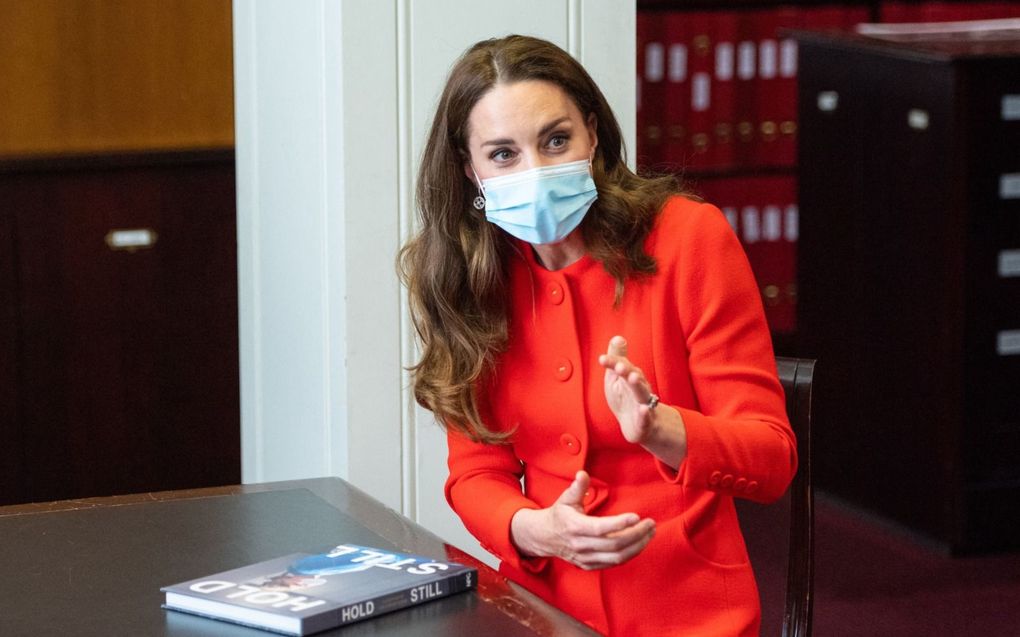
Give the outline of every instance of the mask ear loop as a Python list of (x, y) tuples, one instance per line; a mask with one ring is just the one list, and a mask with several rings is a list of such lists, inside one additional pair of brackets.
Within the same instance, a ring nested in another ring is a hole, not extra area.
[(482, 211), (485, 207), (486, 201), (484, 195), (484, 191), (480, 180), (474, 170), (472, 164), (471, 168), (479, 194), (473, 199), (473, 207), (477, 210)]

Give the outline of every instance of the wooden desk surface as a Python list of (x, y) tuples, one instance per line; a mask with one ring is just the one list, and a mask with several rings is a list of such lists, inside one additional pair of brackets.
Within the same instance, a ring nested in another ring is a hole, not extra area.
[(293, 552), (317, 552), (343, 541), (371, 545), (471, 564), (479, 570), (478, 592), (454, 596), (320, 634), (325, 635), (595, 635), (590, 630), (499, 575), (495, 571), (338, 478), (318, 479), (142, 494), (0, 507), (0, 636), (47, 634), (88, 635), (267, 635), (261, 631), (161, 609), (160, 587)]

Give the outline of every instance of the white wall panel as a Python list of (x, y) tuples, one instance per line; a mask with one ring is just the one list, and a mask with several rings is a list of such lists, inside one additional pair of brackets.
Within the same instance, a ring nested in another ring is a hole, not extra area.
[(239, 288), (241, 346), (243, 479), (248, 482), (338, 474), (477, 556), (485, 555), (448, 508), (441, 492), (446, 473), (446, 440), (430, 414), (413, 404), (404, 367), (417, 359), (405, 302), (394, 268), (396, 251), (413, 230), (413, 177), (442, 83), (454, 61), (473, 41), (519, 32), (551, 40), (581, 59), (613, 105), (631, 150), (634, 138), (634, 0), (301, 0), (235, 0), (235, 91), (237, 132)]
[(242, 476), (245, 481), (263, 481), (320, 475), (331, 471), (327, 403), (330, 361), (324, 346), (332, 314), (323, 293), (331, 279), (343, 279), (334, 271), (343, 264), (329, 261), (324, 199), (326, 138), (321, 134), (327, 114), (322, 51), (324, 39), (320, 5), (295, 12), (285, 2), (237, 2), (234, 15), (235, 47), (244, 55), (236, 56), (235, 88), (237, 139), (239, 292), (242, 411)]

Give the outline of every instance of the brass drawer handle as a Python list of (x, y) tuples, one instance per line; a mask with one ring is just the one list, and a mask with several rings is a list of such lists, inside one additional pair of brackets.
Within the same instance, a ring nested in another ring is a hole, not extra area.
[(154, 230), (147, 228), (141, 228), (139, 229), (122, 229), (112, 230), (106, 234), (105, 241), (108, 247), (112, 250), (118, 250), (132, 252), (142, 249), (149, 249), (155, 244), (158, 236)]

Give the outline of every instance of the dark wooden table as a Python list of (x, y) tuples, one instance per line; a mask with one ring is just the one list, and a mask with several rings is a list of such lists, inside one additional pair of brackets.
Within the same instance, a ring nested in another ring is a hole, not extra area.
[(261, 631), (161, 609), (162, 586), (294, 552), (317, 552), (342, 542), (372, 545), (469, 564), (479, 569), (478, 591), (446, 598), (320, 634), (325, 635), (501, 635), (594, 635), (589, 629), (499, 575), (494, 570), (338, 478), (318, 479), (142, 494), (0, 507), (0, 635), (11, 637), (26, 635), (266, 635)]

